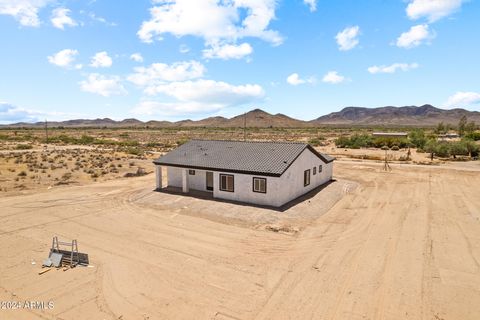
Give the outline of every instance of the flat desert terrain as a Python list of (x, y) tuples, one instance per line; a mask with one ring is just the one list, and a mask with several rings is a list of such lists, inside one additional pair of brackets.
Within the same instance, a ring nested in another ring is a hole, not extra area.
[[(383, 172), (381, 162), (342, 160), (335, 162), (334, 177), (338, 180), (303, 202), (281, 211), (152, 191), (154, 184), (154, 175), (97, 182), (89, 185), (70, 185), (0, 197), (0, 301), (53, 301), (54, 308), (46, 310), (30, 309), (0, 310), (0, 319), (434, 319), (480, 319), (480, 162), (433, 166), (392, 164), (393, 172)], [(65, 240), (77, 238), (80, 251), (89, 254), (91, 267), (78, 267), (67, 271), (55, 270), (39, 275), (41, 262), (47, 257), (53, 235)], [(289, 227), (274, 233), (270, 224)], [(334, 193), (339, 195), (332, 204), (324, 200)]]

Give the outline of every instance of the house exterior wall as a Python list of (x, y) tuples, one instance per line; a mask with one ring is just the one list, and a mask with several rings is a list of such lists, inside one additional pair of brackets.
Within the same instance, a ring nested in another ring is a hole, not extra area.
[[(308, 149), (305, 149), (294, 162), (280, 178), (281, 179), (280, 184), (283, 187), (279, 191), (281, 194), (281, 199), (278, 207), (314, 189), (323, 184), (328, 182), (332, 179), (333, 169), (333, 162), (325, 163)], [(304, 171), (310, 169), (310, 185), (304, 187)], [(317, 174), (313, 176), (313, 167), (316, 167)], [(322, 172), (319, 172), (319, 165), (322, 165)]]
[[(259, 175), (234, 174), (234, 192), (219, 191), (219, 175), (224, 172), (214, 172), (214, 197), (224, 199), (251, 203), (261, 205), (265, 205), (279, 207), (289, 202), (331, 180), (333, 171), (333, 162), (325, 163), (308, 149), (305, 149), (281, 177), (265, 177), (267, 180), (267, 193), (261, 193), (253, 192), (253, 177), (264, 177)], [(310, 168), (310, 185), (304, 187), (304, 171)], [(313, 176), (313, 167), (316, 167), (317, 174)], [(322, 172), (318, 173), (319, 165), (322, 165)], [(223, 173), (227, 175), (233, 173)]]
[[(259, 175), (254, 175), (235, 173), (217, 171), (213, 171), (214, 188), (213, 193), (214, 198), (251, 203), (261, 205), (279, 207), (316, 188), (332, 179), (333, 162), (325, 163), (313, 153), (309, 149), (305, 149), (286, 171), (281, 177), (267, 177)], [(206, 191), (206, 171), (200, 170), (195, 170), (195, 175), (188, 175), (188, 185), (189, 189)], [(167, 167), (167, 172), (168, 186), (170, 186), (182, 188), (182, 171), (188, 169), (172, 167)], [(234, 192), (221, 191), (219, 180), (220, 174), (234, 175)], [(253, 192), (253, 177), (266, 178), (266, 193)], [(304, 171), (310, 168), (310, 185), (304, 187)], [(313, 167), (316, 167), (317, 174), (313, 176)], [(322, 165), (322, 172), (319, 172), (319, 165)]]
[[(252, 175), (224, 172), (214, 172), (214, 197), (228, 200), (246, 202), (259, 205), (274, 206), (278, 203), (278, 196), (279, 182), (280, 178), (274, 177), (267, 177), (259, 175)], [(234, 192), (222, 191), (219, 189), (220, 184), (219, 180), (220, 174), (234, 175)], [(266, 193), (253, 192), (253, 177), (266, 178)]]
[(191, 189), (203, 191), (208, 191), (206, 188), (206, 171), (200, 170), (195, 169), (195, 175), (188, 175), (188, 169), (173, 167), (167, 167), (167, 172), (168, 186), (170, 186), (182, 188), (182, 171), (187, 170), (188, 187)]

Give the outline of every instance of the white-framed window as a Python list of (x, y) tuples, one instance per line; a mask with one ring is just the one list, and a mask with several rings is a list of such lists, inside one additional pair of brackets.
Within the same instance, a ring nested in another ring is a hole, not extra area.
[(253, 192), (262, 193), (266, 193), (267, 189), (267, 182), (266, 178), (254, 177), (253, 178), (253, 182), (252, 189), (253, 187)]
[(220, 185), (220, 189), (221, 191), (234, 192), (234, 176), (232, 175), (225, 174), (221, 174), (219, 175)]
[(317, 168), (315, 167), (313, 167), (313, 175), (316, 175), (317, 171)]
[(318, 169), (319, 173), (321, 173), (323, 168), (322, 165), (319, 165), (319, 171)]
[(304, 186), (308, 186), (310, 183), (310, 177), (311, 171), (312, 170), (308, 169), (304, 171)]
[(189, 175), (195, 175), (195, 170), (189, 170)]

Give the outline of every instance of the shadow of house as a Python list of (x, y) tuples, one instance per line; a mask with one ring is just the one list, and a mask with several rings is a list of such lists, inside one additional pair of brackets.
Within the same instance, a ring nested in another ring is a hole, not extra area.
[(294, 207), (303, 202), (308, 201), (313, 198), (319, 193), (326, 188), (332, 184), (337, 182), (334, 178), (328, 182), (321, 185), (279, 207), (265, 205), (261, 205), (250, 203), (246, 203), (242, 201), (237, 201), (224, 199), (214, 198), (212, 193), (204, 191), (190, 189), (188, 193), (184, 193), (181, 187), (176, 187), (168, 186), (161, 189), (153, 189), (154, 192), (164, 193), (173, 195), (211, 201), (218, 203), (225, 203), (238, 205), (240, 206), (256, 208), (267, 209), (279, 212), (284, 212)]

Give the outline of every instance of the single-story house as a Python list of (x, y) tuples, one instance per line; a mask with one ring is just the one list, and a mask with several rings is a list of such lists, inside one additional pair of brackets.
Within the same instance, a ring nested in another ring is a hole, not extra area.
[(156, 190), (162, 189), (162, 167), (166, 167), (168, 187), (181, 188), (184, 193), (188, 193), (190, 189), (211, 192), (214, 198), (245, 202), (260, 205), (279, 207), (319, 186), (328, 182), (332, 179), (333, 164), (334, 158), (316, 151), (313, 147), (305, 143), (201, 140), (191, 140), (177, 148), (155, 160), (156, 172)]

